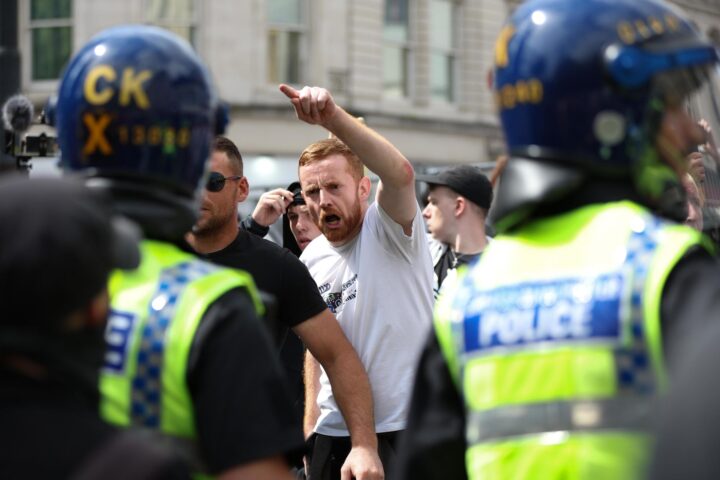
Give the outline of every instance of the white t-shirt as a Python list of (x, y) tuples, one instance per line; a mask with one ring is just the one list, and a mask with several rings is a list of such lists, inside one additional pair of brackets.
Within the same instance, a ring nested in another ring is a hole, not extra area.
[[(418, 207), (410, 236), (405, 235), (401, 226), (392, 220), (375, 202), (366, 212), (361, 230), (357, 237), (341, 247), (332, 247), (324, 236), (318, 237), (309, 244), (300, 258), (307, 266), (328, 306), (333, 310), (344, 332), (355, 349), (368, 373), (373, 393), (376, 432), (380, 433), (405, 429), (410, 397), (419, 355), (432, 324), (433, 292), (433, 269), (422, 216)], [(348, 436), (349, 432), (335, 401), (326, 373), (322, 371), (318, 401), (320, 415), (314, 431), (328, 436)]]

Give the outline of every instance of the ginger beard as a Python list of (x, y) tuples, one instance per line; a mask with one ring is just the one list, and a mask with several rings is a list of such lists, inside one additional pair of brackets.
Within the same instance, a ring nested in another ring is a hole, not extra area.
[(331, 207), (325, 208), (321, 207), (319, 212), (312, 211), (312, 216), (315, 223), (327, 240), (332, 243), (345, 241), (355, 232), (362, 221), (362, 210), (359, 195), (349, 210), (351, 211), (344, 217), (337, 209)]

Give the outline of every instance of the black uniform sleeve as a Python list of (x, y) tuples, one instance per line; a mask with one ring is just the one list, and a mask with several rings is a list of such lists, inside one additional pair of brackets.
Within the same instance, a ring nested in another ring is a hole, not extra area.
[(720, 382), (718, 378), (717, 369), (720, 364), (720, 322), (716, 322), (694, 337), (690, 348), (681, 355), (675, 369), (667, 396), (662, 399), (660, 410), (658, 414), (657, 441), (649, 477), (654, 480), (699, 479), (720, 479), (720, 458), (717, 453), (720, 442), (720, 407)]
[(661, 319), (664, 354), (668, 366), (671, 370), (677, 355), (682, 354), (683, 346), (694, 333), (703, 330), (711, 323), (720, 322), (720, 267), (715, 259), (704, 250), (697, 249), (688, 253), (675, 267), (668, 278), (662, 295)]
[(720, 408), (720, 378), (717, 371), (720, 360), (720, 270), (715, 262), (708, 259), (708, 255), (694, 254), (684, 259), (676, 268), (666, 286), (663, 305), (664, 333), (671, 360), (669, 390), (666, 396), (662, 398), (659, 412), (656, 418), (657, 441), (649, 478), (656, 480), (672, 480), (680, 478), (705, 479), (720, 479), (720, 458), (717, 453), (720, 442)]
[(412, 395), (407, 427), (401, 438), (395, 479), (409, 480), (438, 479), (450, 480), (467, 479), (465, 467), (465, 417), (464, 406), (459, 393), (452, 380), (451, 375), (441, 351), (433, 330), (422, 353)]
[(195, 408), (195, 417), (200, 450), (209, 472), (215, 474), (242, 464), (277, 455), (289, 454), (303, 447), (301, 427), (294, 415), (290, 397), (268, 334), (258, 318), (248, 295), (240, 288), (225, 294), (210, 306), (202, 320), (192, 347), (188, 369), (188, 383)]
[(280, 323), (292, 327), (319, 314), (325, 310), (327, 306), (319, 292), (317, 285), (304, 264), (290, 252), (285, 249), (284, 253), (282, 294), (277, 297), (283, 301), (279, 311)]

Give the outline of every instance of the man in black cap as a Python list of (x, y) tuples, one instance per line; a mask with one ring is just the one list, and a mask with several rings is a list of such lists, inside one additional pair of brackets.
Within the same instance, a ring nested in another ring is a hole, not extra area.
[(458, 266), (469, 263), (479, 257), (487, 244), (488, 240), (485, 229), (485, 223), (492, 201), (493, 194), (490, 180), (476, 167), (468, 165), (459, 165), (433, 175), (416, 175), (417, 180), (427, 182), (429, 186), (428, 203), (423, 212), (429, 231), (434, 239), (441, 244), (440, 248), (433, 249), (433, 260), (436, 284), (435, 288), (436, 294), (449, 273), (453, 274)]
[[(132, 435), (118, 433), (99, 418), (98, 374), (105, 352), (103, 334), (109, 309), (107, 288), (108, 274), (115, 268), (135, 268), (139, 261), (137, 228), (128, 221), (112, 216), (109, 206), (79, 183), (56, 179), (29, 180), (21, 177), (9, 177), (0, 181), (0, 354), (0, 423), (3, 427), (0, 437), (0, 478), (75, 478), (95, 474), (100, 478), (183, 478), (183, 468), (158, 446)], [(107, 469), (123, 451), (133, 456), (133, 464), (120, 464), (121, 468)]]
[(322, 234), (322, 233), (312, 219), (302, 193), (301, 187), (299, 182), (293, 182), (288, 187), (288, 191), (292, 192), (293, 196), (293, 200), (287, 207), (286, 213), (283, 217), (283, 246), (299, 256), (311, 241)]

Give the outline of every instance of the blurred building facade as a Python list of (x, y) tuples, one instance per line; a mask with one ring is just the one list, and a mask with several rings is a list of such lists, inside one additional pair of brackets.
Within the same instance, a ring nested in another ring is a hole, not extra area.
[[(54, 91), (66, 60), (94, 34), (113, 25), (128, 23), (154, 24), (173, 30), (189, 40), (209, 67), (222, 98), (231, 105), (231, 121), (228, 136), (237, 143), (246, 160), (246, 172), (255, 193), (274, 186), (285, 186), (296, 177), (296, 157), (307, 144), (325, 136), (319, 128), (297, 122), (287, 100), (278, 92), (278, 83), (327, 86), (340, 104), (386, 136), (421, 170), (449, 164), (474, 163), (489, 169), (504, 148), (490, 88), (495, 40), (506, 17), (520, 2), (516, 0), (22, 0), (18, 0), (18, 44), (21, 56), (21, 90), (40, 105)], [(674, 2), (692, 15), (702, 30), (720, 38), (720, 0), (678, 0)]]

